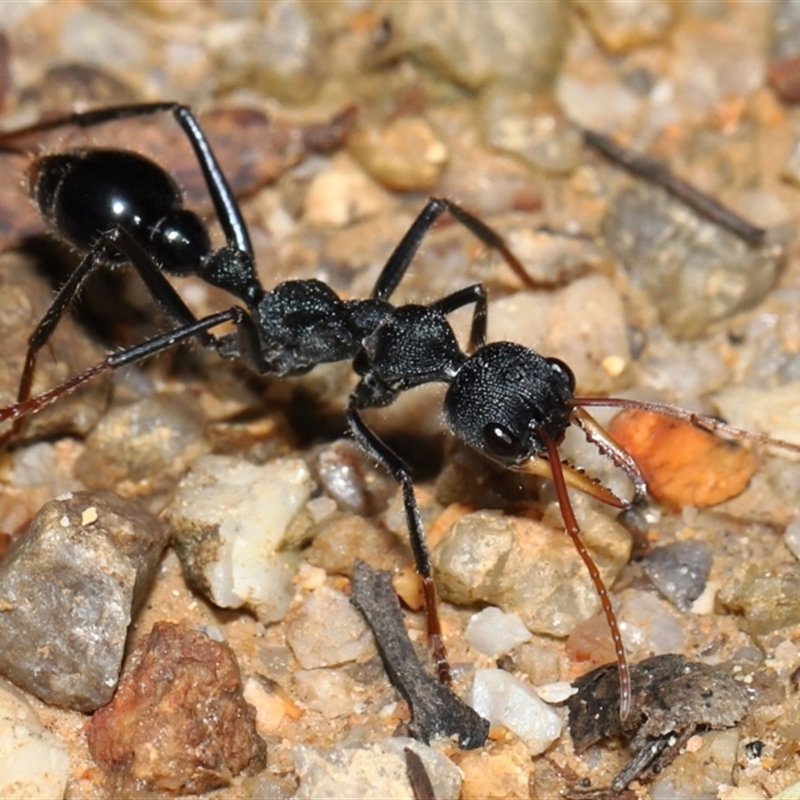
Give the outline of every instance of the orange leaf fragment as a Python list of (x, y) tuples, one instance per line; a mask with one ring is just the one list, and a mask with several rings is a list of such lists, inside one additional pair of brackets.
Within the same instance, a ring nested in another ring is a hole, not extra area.
[(633, 456), (640, 467), (652, 496), (664, 503), (678, 509), (686, 506), (707, 507), (715, 505), (738, 495), (744, 490), (757, 468), (758, 460), (752, 452), (680, 420), (636, 409), (626, 409), (616, 416), (609, 427), (609, 433), (616, 442)]

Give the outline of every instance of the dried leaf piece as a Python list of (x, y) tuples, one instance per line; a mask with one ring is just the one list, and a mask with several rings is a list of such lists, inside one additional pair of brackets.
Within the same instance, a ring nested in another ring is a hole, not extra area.
[(680, 508), (691, 505), (702, 508), (715, 505), (736, 496), (744, 490), (757, 468), (757, 458), (753, 453), (682, 421), (635, 409), (626, 409), (616, 416), (609, 427), (609, 433), (618, 444), (631, 454), (641, 469), (653, 497), (670, 506)]
[(611, 790), (622, 791), (633, 779), (651, 777), (672, 762), (685, 742), (699, 730), (728, 728), (738, 723), (748, 711), (749, 701), (745, 688), (724, 672), (706, 664), (688, 661), (684, 656), (669, 654), (650, 658), (631, 666), (633, 703), (632, 712), (623, 723), (616, 711), (619, 704), (619, 681), (616, 664), (607, 664), (577, 679), (573, 684), (579, 691), (567, 700), (570, 730), (576, 752), (580, 753), (599, 741), (610, 738), (628, 739), (633, 758), (612, 781)]

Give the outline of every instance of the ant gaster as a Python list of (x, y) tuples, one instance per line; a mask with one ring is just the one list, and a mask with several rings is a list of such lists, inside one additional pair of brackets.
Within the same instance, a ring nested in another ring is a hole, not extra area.
[[(238, 358), (257, 374), (281, 377), (305, 373), (319, 364), (350, 359), (360, 380), (348, 399), (346, 414), (350, 431), (363, 450), (385, 466), (400, 484), (416, 567), (422, 579), (428, 617), (428, 632), (441, 680), (450, 678), (439, 626), (431, 564), (409, 467), (363, 422), (362, 410), (390, 405), (403, 391), (432, 382), (449, 384), (443, 403), (445, 420), (456, 436), (478, 451), (509, 468), (552, 478), (566, 529), (588, 569), (600, 598), (616, 651), (621, 687), (621, 714), (626, 717), (631, 705), (630, 673), (616, 618), (601, 575), (581, 540), (567, 490), (568, 484), (620, 509), (629, 505), (576, 469), (560, 461), (557, 447), (573, 422), (633, 480), (635, 502), (645, 500), (646, 484), (634, 460), (616, 445), (581, 406), (611, 405), (644, 407), (725, 433), (766, 440), (675, 408), (611, 398), (574, 397), (575, 379), (566, 364), (509, 341), (486, 344), (487, 297), (482, 284), (470, 285), (428, 305), (391, 305), (390, 300), (426, 233), (446, 211), (491, 249), (497, 250), (527, 286), (548, 285), (531, 279), (497, 233), (458, 205), (445, 199), (430, 199), (386, 262), (368, 300), (341, 300), (328, 285), (318, 280), (288, 280), (267, 292), (257, 278), (252, 245), (237, 202), (193, 113), (175, 103), (152, 103), (100, 109), (34, 125), (0, 138), (0, 148), (15, 149), (14, 140), (65, 125), (87, 127), (138, 116), (170, 112), (193, 146), (227, 244), (214, 250), (205, 223), (186, 207), (175, 181), (160, 167), (143, 156), (121, 150), (82, 148), (34, 158), (28, 173), (29, 193), (54, 232), (84, 254), (31, 336), (16, 403), (0, 410), (0, 421), (13, 420), (13, 428), (0, 439), (2, 445), (19, 432), (25, 417), (68, 393), (101, 372), (137, 362), (191, 338), (229, 358)], [(90, 273), (100, 265), (131, 263), (175, 328), (170, 331), (110, 355), (87, 371), (40, 395), (30, 397), (37, 357)], [(244, 304), (201, 318), (194, 316), (164, 274), (196, 276), (229, 292)], [(463, 351), (447, 318), (454, 310), (473, 306), (469, 346)], [(225, 321), (234, 324), (235, 332), (217, 337), (210, 331)]]

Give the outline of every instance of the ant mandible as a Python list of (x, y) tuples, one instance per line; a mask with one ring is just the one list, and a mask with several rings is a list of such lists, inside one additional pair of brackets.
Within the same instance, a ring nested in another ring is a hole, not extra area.
[[(85, 128), (134, 117), (170, 112), (192, 145), (227, 244), (214, 250), (205, 222), (183, 206), (183, 196), (170, 174), (142, 155), (118, 149), (81, 148), (35, 157), (27, 173), (30, 195), (56, 234), (84, 254), (31, 336), (15, 404), (0, 410), (0, 421), (12, 420), (12, 428), (0, 438), (1, 447), (19, 432), (25, 417), (71, 392), (97, 374), (145, 359), (191, 338), (227, 358), (238, 358), (256, 374), (280, 377), (302, 374), (323, 363), (350, 359), (360, 379), (347, 401), (346, 416), (350, 431), (362, 449), (388, 469), (400, 485), (416, 568), (422, 579), (431, 645), (440, 679), (448, 683), (450, 676), (439, 623), (431, 564), (409, 467), (363, 422), (362, 410), (390, 405), (403, 391), (432, 382), (448, 384), (443, 406), (445, 420), (455, 435), (473, 448), (510, 469), (548, 477), (553, 481), (564, 524), (596, 587), (615, 647), (621, 688), (620, 714), (625, 717), (631, 709), (630, 671), (615, 614), (601, 574), (582, 541), (567, 489), (569, 485), (619, 509), (630, 505), (559, 458), (558, 446), (572, 422), (631, 478), (634, 488), (633, 503), (645, 502), (647, 487), (635, 460), (613, 442), (583, 407), (594, 405), (633, 406), (676, 417), (713, 431), (764, 442), (770, 440), (673, 407), (613, 398), (575, 396), (575, 379), (568, 365), (511, 342), (486, 343), (487, 299), (483, 285), (474, 284), (427, 305), (391, 305), (390, 300), (426, 234), (445, 212), (502, 256), (527, 287), (542, 288), (553, 284), (533, 280), (496, 232), (457, 204), (445, 199), (430, 199), (386, 262), (368, 300), (343, 300), (320, 280), (289, 280), (268, 291), (259, 283), (251, 240), (237, 202), (192, 110), (175, 103), (149, 103), (106, 108), (40, 123), (0, 137), (0, 147), (13, 150), (15, 140), (70, 124)], [(174, 326), (173, 330), (112, 354), (83, 373), (35, 397), (30, 396), (37, 357), (90, 273), (101, 265), (131, 264)], [(233, 295), (244, 304), (200, 318), (193, 314), (164, 275), (195, 275)], [(447, 317), (457, 309), (473, 306), (468, 348), (462, 351)], [(236, 331), (217, 337), (211, 330), (223, 323), (232, 323)]]

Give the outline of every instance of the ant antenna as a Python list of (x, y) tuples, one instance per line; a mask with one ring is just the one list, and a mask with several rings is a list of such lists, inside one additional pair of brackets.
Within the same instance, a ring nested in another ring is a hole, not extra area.
[[(604, 407), (627, 408), (645, 411), (681, 420), (701, 430), (738, 440), (750, 441), (762, 445), (769, 445), (788, 451), (800, 453), (800, 443), (771, 437), (766, 434), (751, 431), (731, 425), (711, 416), (689, 411), (670, 404), (624, 398), (596, 396), (583, 396), (570, 398), (567, 403), (578, 410), (582, 407)], [(589, 414), (584, 412), (584, 418), (593, 419)], [(623, 469), (627, 470), (623, 465), (619, 464)], [(620, 452), (625, 452), (618, 448)]]

